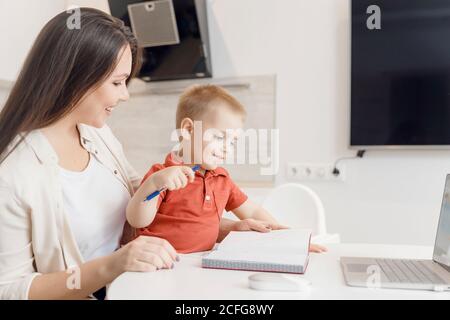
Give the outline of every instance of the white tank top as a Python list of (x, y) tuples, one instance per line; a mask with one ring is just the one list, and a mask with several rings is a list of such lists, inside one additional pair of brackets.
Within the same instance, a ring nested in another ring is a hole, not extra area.
[(85, 261), (89, 261), (113, 253), (119, 246), (126, 217), (126, 208), (130, 198), (130, 194), (124, 185), (105, 167), (92, 155), (90, 155), (90, 160), (87, 168), (82, 172), (73, 172), (60, 168), (60, 176), (62, 185), (64, 206), (66, 211), (71, 228), (80, 251)]

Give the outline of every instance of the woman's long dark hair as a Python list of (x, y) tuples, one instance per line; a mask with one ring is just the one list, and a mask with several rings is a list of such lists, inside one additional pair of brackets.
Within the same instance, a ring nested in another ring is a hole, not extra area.
[(137, 41), (128, 27), (124, 26), (123, 22), (99, 10), (88, 8), (80, 8), (79, 15), (79, 28), (69, 28), (68, 22), (75, 17), (69, 12), (64, 12), (58, 15), (48, 22), (38, 36), (25, 62), (0, 115), (0, 165), (21, 141), (12, 148), (7, 148), (19, 134), (25, 133), (51, 125), (71, 112), (81, 100), (89, 91), (99, 86), (111, 75), (117, 64), (121, 53), (128, 44), (131, 48), (133, 60), (131, 75), (127, 82), (138, 73), (141, 63), (141, 51), (138, 47)]

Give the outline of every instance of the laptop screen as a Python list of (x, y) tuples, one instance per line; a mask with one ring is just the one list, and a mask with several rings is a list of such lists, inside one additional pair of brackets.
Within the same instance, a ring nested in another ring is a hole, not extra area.
[(445, 265), (450, 267), (450, 175), (447, 175), (442, 205), (436, 238), (433, 257), (433, 260), (437, 262)]

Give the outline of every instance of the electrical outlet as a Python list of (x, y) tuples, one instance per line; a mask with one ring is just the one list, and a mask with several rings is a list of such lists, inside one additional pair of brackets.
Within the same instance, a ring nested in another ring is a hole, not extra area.
[(345, 168), (343, 164), (339, 166), (340, 175), (333, 175), (334, 166), (333, 164), (307, 163), (289, 163), (287, 167), (287, 175), (289, 180), (298, 181), (339, 181), (341, 182), (345, 180)]

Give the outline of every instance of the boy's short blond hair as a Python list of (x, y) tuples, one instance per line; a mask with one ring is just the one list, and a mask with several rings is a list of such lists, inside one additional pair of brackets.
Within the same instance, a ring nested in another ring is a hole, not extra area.
[(240, 114), (244, 117), (246, 116), (246, 112), (244, 106), (234, 97), (224, 89), (222, 87), (215, 85), (195, 85), (188, 88), (181, 96), (179, 100), (176, 117), (176, 128), (180, 130), (181, 122), (188, 117), (194, 121), (198, 120), (213, 107), (215, 102), (220, 102), (224, 103), (234, 111)]

